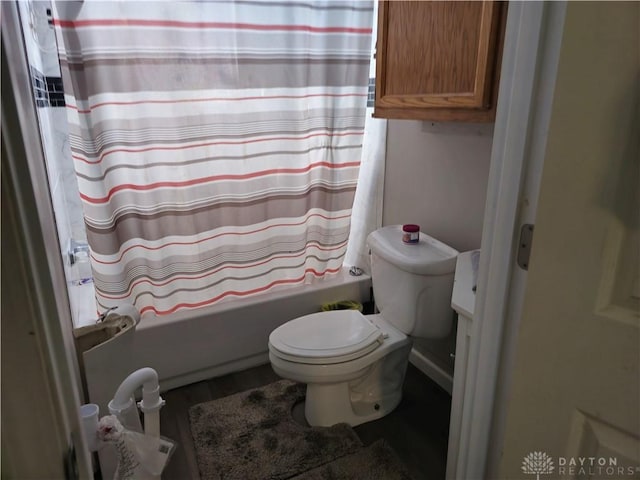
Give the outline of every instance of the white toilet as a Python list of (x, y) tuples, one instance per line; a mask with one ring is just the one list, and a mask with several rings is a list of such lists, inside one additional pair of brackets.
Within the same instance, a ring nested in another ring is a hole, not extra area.
[(273, 331), (269, 339), (269, 357), (273, 370), (282, 377), (307, 384), (305, 407), (306, 421), (313, 426), (328, 426), (343, 422), (355, 426), (381, 417), (391, 412), (401, 400), (402, 386), (412, 344), (411, 337), (438, 338), (448, 336), (452, 323), (451, 296), (458, 251), (421, 232), (417, 244), (403, 243), (401, 226), (386, 226), (370, 234), (367, 241), (371, 251), (372, 280), (376, 305), (381, 313), (365, 316), (355, 309), (315, 313), (291, 320)]

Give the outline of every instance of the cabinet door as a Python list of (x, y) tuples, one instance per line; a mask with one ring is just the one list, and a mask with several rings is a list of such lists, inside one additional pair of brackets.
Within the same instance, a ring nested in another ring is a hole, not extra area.
[(492, 120), (487, 114), (495, 103), (494, 84), (501, 26), (501, 13), (505, 3), (488, 1), (384, 1), (380, 3), (378, 31), (375, 116), (387, 118), (411, 118), (441, 120)]

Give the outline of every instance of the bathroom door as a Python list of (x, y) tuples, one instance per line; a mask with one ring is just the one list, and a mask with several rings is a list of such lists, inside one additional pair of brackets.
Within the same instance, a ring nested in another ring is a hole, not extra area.
[(512, 385), (507, 404), (505, 435), (499, 477), (512, 479), (599, 478), (640, 478), (640, 351), (639, 207), (640, 157), (638, 137), (640, 117), (638, 79), (640, 68), (640, 4), (636, 2), (568, 2), (551, 120), (539, 198), (532, 251), (517, 346)]

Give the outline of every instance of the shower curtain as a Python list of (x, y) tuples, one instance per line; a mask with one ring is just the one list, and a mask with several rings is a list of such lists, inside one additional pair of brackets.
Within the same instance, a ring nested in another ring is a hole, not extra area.
[(361, 1), (280, 2), (239, 0), (207, 2), (55, 2), (54, 16), (70, 131), (70, 142), (84, 213), (99, 310), (131, 302), (144, 314), (162, 315), (262, 292), (288, 285), (307, 283), (339, 271), (347, 248), (352, 204), (358, 176), (366, 108), (373, 4)]

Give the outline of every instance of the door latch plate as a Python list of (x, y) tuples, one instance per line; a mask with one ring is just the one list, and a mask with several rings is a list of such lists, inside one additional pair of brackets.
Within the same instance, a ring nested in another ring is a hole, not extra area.
[(533, 238), (534, 226), (533, 224), (525, 224), (521, 226), (519, 245), (517, 257), (517, 262), (520, 267), (524, 270), (528, 270), (529, 266), (530, 256)]

